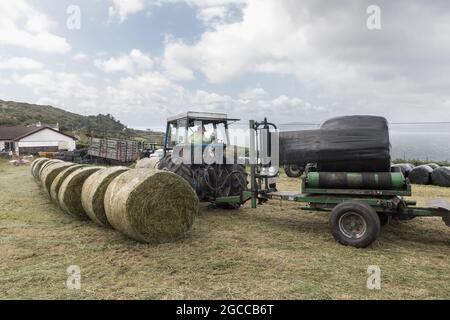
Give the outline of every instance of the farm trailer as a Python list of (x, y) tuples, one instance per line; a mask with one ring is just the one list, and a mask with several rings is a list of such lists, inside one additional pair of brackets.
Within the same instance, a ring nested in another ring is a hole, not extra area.
[(97, 162), (118, 163), (131, 163), (136, 161), (139, 157), (139, 142), (135, 141), (109, 138), (90, 138), (89, 143), (88, 155), (94, 158)]

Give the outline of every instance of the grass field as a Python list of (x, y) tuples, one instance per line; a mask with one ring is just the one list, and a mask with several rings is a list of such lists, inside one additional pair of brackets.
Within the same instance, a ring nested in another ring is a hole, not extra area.
[[(299, 204), (273, 201), (256, 209), (245, 207), (235, 212), (212, 209), (204, 205), (191, 233), (182, 241), (157, 246), (137, 243), (112, 230), (98, 227), (92, 223), (79, 221), (65, 215), (52, 204), (32, 179), (28, 167), (12, 167), (0, 161), (0, 299), (7, 299), (222, 299), (450, 299), (450, 229), (438, 218), (427, 218), (393, 223), (383, 229), (380, 239), (368, 249), (356, 249), (337, 244), (329, 233), (327, 214), (301, 212)], [(422, 205), (427, 198), (436, 197), (450, 198), (450, 189), (414, 186), (415, 197)], [(81, 290), (66, 290), (67, 269), (71, 264), (81, 267)], [(381, 269), (381, 290), (369, 290), (366, 286), (368, 265), (378, 265)], [(282, 177), (279, 186), (282, 190), (296, 190), (299, 180)]]

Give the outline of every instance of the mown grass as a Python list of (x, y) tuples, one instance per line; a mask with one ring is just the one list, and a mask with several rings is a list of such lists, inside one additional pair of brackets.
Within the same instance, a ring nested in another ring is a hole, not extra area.
[[(395, 222), (384, 229), (378, 242), (366, 249), (355, 249), (337, 244), (329, 233), (327, 214), (300, 211), (300, 204), (274, 201), (253, 210), (247, 206), (238, 211), (226, 211), (203, 206), (193, 229), (186, 239), (171, 244), (155, 245), (140, 244), (113, 230), (98, 227), (92, 223), (79, 221), (65, 215), (52, 204), (31, 178), (28, 167), (13, 167), (0, 162), (0, 298), (7, 299), (222, 299), (450, 299), (450, 229), (438, 218), (420, 219), (403, 222)], [(450, 197), (450, 189), (414, 186), (415, 197), (421, 204), (429, 197)], [(70, 290), (65, 287), (66, 270), (69, 265), (78, 265), (81, 269), (81, 290)], [(366, 286), (368, 265), (379, 265), (382, 272), (382, 290), (369, 290)], [(280, 189), (293, 190), (298, 189), (298, 180), (281, 177)]]

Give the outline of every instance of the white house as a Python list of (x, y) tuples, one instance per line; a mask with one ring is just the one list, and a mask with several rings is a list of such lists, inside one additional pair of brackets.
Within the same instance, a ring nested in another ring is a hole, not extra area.
[(47, 126), (32, 127), (8, 126), (0, 126), (0, 151), (11, 151), (17, 154), (34, 154), (41, 151), (54, 152), (64, 150), (73, 151), (76, 147), (76, 138), (66, 134)]

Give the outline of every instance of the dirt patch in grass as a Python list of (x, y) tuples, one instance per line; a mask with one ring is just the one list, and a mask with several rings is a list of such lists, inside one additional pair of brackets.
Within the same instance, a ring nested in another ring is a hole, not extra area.
[[(329, 233), (327, 215), (300, 210), (301, 206), (295, 203), (272, 201), (256, 209), (245, 206), (237, 211), (214, 209), (205, 204), (201, 205), (200, 214), (191, 231), (185, 239), (173, 243), (154, 245), (138, 243), (113, 230), (102, 228), (89, 221), (79, 221), (65, 215), (51, 203), (29, 174), (29, 167), (12, 167), (0, 164), (0, 169), (4, 169), (0, 183), (0, 298), (83, 299), (264, 299), (415, 299), (450, 299), (450, 230), (439, 218), (419, 219), (403, 222), (395, 222), (383, 229), (380, 239), (367, 249), (355, 249), (337, 244)], [(414, 185), (414, 198), (424, 205), (426, 198), (439, 197), (450, 198), (450, 189)], [(66, 270), (69, 265), (78, 265), (81, 269), (81, 290), (69, 290), (65, 288)], [(382, 272), (382, 290), (368, 290), (366, 286), (368, 265), (379, 265)], [(299, 180), (282, 176), (279, 186), (281, 190), (299, 190)]]

